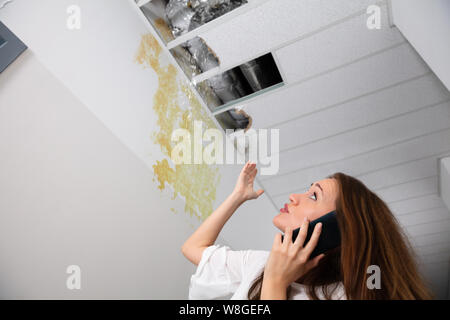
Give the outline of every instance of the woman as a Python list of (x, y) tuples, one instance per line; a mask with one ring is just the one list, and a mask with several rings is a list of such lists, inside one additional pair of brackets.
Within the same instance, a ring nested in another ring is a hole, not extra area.
[[(261, 190), (254, 191), (253, 184), (257, 171), (255, 163), (247, 162), (240, 174), (234, 190), (230, 195), (202, 224), (182, 246), (182, 253), (193, 263), (198, 265), (196, 273), (192, 276), (189, 294), (190, 299), (215, 299), (231, 296), (232, 299), (428, 299), (432, 298), (417, 269), (412, 249), (392, 213), (383, 201), (358, 180), (342, 173), (336, 173), (329, 177), (312, 184), (307, 193), (290, 195), (290, 201), (273, 220), (273, 224), (286, 234), (283, 240), (280, 233), (276, 234), (271, 252), (254, 250), (234, 251), (226, 246), (214, 245), (216, 239), (223, 226), (240, 205), (245, 201), (257, 198), (265, 191)], [(314, 220), (335, 210), (341, 236), (341, 245), (314, 258), (308, 259), (320, 235), (320, 224), (317, 224), (309, 242), (303, 246), (309, 221)], [(368, 279), (372, 274), (367, 268), (374, 265), (379, 267), (381, 287), (369, 289)], [(293, 230), (299, 227), (301, 231), (294, 242), (290, 241)]]

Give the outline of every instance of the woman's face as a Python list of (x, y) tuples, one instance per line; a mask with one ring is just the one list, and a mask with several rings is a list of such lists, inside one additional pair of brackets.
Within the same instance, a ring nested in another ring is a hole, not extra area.
[(316, 219), (336, 209), (336, 201), (338, 193), (338, 182), (334, 179), (323, 179), (312, 184), (308, 191), (302, 194), (291, 194), (289, 198), (289, 203), (286, 203), (284, 207), (280, 209), (280, 213), (274, 217), (273, 222), (277, 228), (284, 232), (286, 227), (289, 227), (293, 229), (299, 228), (301, 226), (304, 219), (306, 217), (311, 221)]

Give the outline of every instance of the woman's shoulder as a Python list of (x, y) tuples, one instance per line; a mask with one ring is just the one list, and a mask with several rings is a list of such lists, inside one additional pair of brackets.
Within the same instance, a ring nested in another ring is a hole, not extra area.
[[(250, 279), (252, 280), (256, 278), (263, 271), (267, 261), (270, 254), (270, 251), (250, 249), (232, 250), (229, 247), (225, 246), (229, 253), (229, 257), (237, 256), (241, 257), (239, 258), (240, 263), (242, 280), (246, 281)], [(231, 263), (233, 259), (229, 262)]]
[(270, 253), (270, 251), (260, 250), (247, 250), (247, 265), (251, 266), (260, 267), (264, 267), (269, 257)]
[(270, 251), (263, 250), (259, 250), (249, 249), (251, 250), (246, 250), (249, 256), (254, 258), (257, 259), (267, 260), (270, 254)]
[(222, 244), (215, 244), (205, 249), (199, 266), (203, 265), (209, 262), (217, 265), (222, 264), (224, 268), (234, 266), (244, 271), (252, 271), (256, 269), (260, 269), (264, 267), (269, 256), (270, 252), (263, 250), (246, 249), (234, 250), (230, 246)]

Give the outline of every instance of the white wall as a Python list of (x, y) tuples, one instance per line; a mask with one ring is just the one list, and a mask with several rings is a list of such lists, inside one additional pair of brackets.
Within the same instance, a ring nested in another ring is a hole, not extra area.
[[(0, 240), (0, 298), (185, 298), (187, 294), (188, 278), (194, 267), (181, 256), (179, 248), (192, 228), (169, 210), (170, 206), (183, 207), (180, 200), (172, 201), (154, 188), (151, 171), (99, 122), (74, 95), (43, 66), (31, 51), (26, 51), (0, 77)], [(71, 291), (66, 288), (66, 267), (73, 264), (80, 265), (82, 272), (82, 289)]]

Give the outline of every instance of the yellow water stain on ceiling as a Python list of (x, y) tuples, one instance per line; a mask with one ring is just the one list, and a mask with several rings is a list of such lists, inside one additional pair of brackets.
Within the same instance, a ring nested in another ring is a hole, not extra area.
[(216, 197), (216, 187), (221, 179), (218, 167), (204, 164), (185, 164), (175, 165), (170, 159), (171, 152), (176, 143), (171, 141), (172, 132), (177, 128), (187, 129), (194, 137), (194, 120), (203, 121), (203, 129), (216, 128), (215, 124), (206, 112), (194, 94), (186, 81), (178, 78), (176, 68), (171, 64), (162, 67), (161, 57), (167, 60), (167, 56), (161, 55), (162, 49), (158, 42), (150, 33), (142, 37), (136, 56), (136, 62), (155, 71), (158, 79), (158, 87), (153, 99), (153, 109), (157, 117), (157, 129), (152, 132), (151, 138), (154, 143), (158, 144), (165, 158), (158, 160), (152, 167), (159, 183), (158, 189), (163, 190), (170, 185), (173, 190), (173, 200), (179, 195), (185, 199), (185, 212), (202, 220), (211, 215)]

